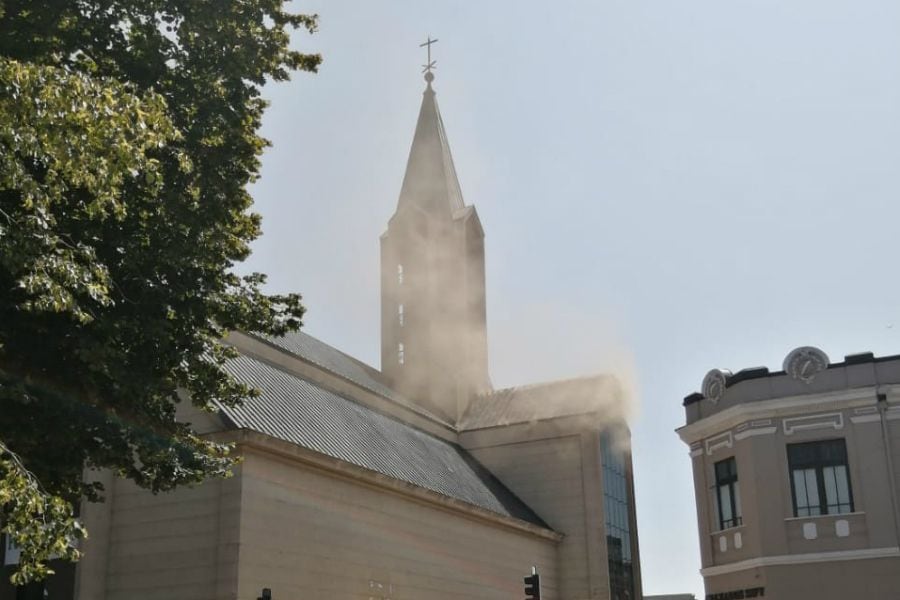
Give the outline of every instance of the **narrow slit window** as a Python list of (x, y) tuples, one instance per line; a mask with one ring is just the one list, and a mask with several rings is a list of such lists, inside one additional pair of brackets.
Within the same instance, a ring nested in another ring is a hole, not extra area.
[(398, 284), (402, 285), (404, 282), (404, 269), (402, 264), (398, 264), (397, 267), (397, 276)]
[(398, 363), (402, 366), (405, 362), (405, 350), (404, 345), (402, 342), (398, 344)]
[(402, 303), (398, 305), (398, 322), (401, 327), (403, 327), (405, 322), (404, 307), (404, 303), (403, 305)]

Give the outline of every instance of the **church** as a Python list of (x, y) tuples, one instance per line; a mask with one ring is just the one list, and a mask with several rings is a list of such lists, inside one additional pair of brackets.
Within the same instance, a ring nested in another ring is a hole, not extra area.
[[(464, 202), (433, 87), (434, 74), (426, 69), (426, 85), (396, 210), (381, 238), (381, 367), (380, 371), (301, 331), (276, 338), (234, 331), (227, 340), (241, 353), (229, 366), (234, 375), (262, 392), (237, 408), (222, 407), (216, 415), (185, 409), (180, 416), (208, 438), (233, 443), (242, 459), (232, 477), (155, 496), (109, 474), (99, 474), (107, 489), (107, 502), (82, 506), (81, 514), (90, 533), (81, 562), (47, 581), (47, 598), (89, 600), (253, 600), (269, 593), (274, 600), (333, 599), (393, 600), (512, 599), (524, 597), (523, 577), (537, 571), (543, 600), (630, 600), (642, 598), (629, 432), (615, 407), (627, 393), (613, 374), (494, 389), (488, 373), (484, 231), (475, 207)], [(15, 598), (5, 566), (0, 600)], [(7, 549), (3, 564), (14, 564), (15, 556)]]

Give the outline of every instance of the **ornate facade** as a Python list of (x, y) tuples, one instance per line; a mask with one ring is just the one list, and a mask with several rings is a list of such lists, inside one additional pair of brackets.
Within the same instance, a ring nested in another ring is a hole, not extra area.
[(685, 397), (686, 425), (677, 431), (689, 446), (693, 464), (702, 564), (708, 600), (755, 598), (836, 600), (850, 598), (892, 599), (900, 588), (900, 518), (898, 514), (897, 468), (900, 452), (900, 356), (877, 358), (870, 354), (851, 355), (833, 364), (821, 349), (802, 347), (788, 353), (780, 372), (757, 367), (733, 373), (715, 368), (704, 379), (701, 392)]

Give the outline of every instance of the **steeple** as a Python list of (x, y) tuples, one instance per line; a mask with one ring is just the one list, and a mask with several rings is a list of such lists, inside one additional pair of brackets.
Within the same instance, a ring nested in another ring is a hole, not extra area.
[(434, 63), (430, 56), (430, 46), (435, 40), (428, 39), (429, 59), (425, 67), (426, 85), (396, 211), (381, 238), (382, 284), (382, 370), (391, 385), (401, 393), (452, 424), (456, 423), (474, 395), (488, 390), (484, 249), (484, 233), (474, 206), (465, 205), (432, 84)]
[(434, 216), (451, 217), (464, 208), (464, 203), (446, 134), (433, 87), (434, 74), (429, 70), (424, 74), (427, 84), (423, 97), (398, 204), (398, 212), (414, 206)]

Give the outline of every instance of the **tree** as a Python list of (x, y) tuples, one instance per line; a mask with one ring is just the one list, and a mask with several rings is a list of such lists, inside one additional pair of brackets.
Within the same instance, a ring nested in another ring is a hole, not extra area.
[(259, 94), (266, 80), (284, 81), (293, 70), (316, 71), (321, 57), (289, 48), (291, 29), (316, 30), (316, 17), (289, 13), (281, 0), (0, 0), (0, 529), (23, 548), (16, 584), (47, 575), (49, 557), (78, 558), (72, 543), (81, 533), (72, 508), (81, 499), (102, 500), (102, 487), (83, 478), (84, 469), (110, 469), (154, 493), (227, 473), (234, 460), (227, 447), (204, 440), (174, 416), (180, 400), (211, 411), (217, 403), (236, 404), (255, 393), (223, 370), (232, 352), (223, 341), (231, 329), (280, 334), (300, 326), (303, 309), (298, 294), (270, 296), (263, 293), (264, 275), (236, 276), (232, 268), (249, 254), (248, 244), (260, 234), (260, 218), (252, 212), (247, 186), (258, 176), (260, 155), (267, 142), (257, 134), (266, 103)]

